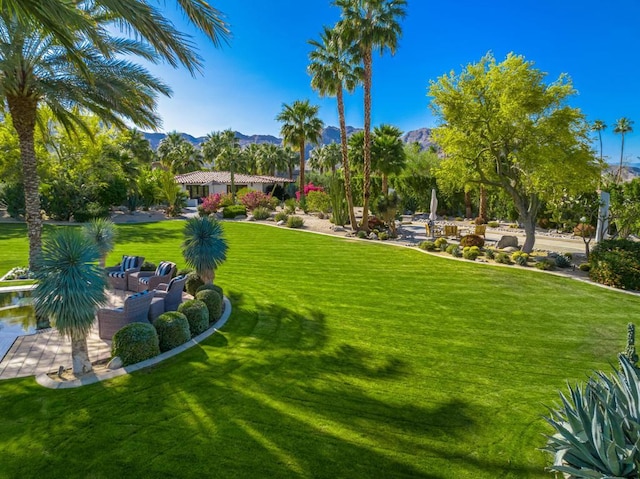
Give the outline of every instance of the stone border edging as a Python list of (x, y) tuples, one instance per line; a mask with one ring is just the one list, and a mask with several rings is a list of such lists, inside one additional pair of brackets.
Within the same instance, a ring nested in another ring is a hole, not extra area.
[(91, 373), (81, 378), (63, 382), (54, 380), (49, 377), (47, 373), (41, 374), (36, 376), (36, 382), (42, 386), (52, 389), (65, 389), (74, 388), (95, 383), (128, 374), (159, 363), (166, 359), (173, 357), (198, 344), (219, 330), (227, 321), (231, 313), (231, 304), (227, 297), (223, 297), (223, 301), (225, 306), (225, 310), (220, 319), (204, 332), (179, 346), (154, 357), (138, 363), (114, 370), (98, 373)]

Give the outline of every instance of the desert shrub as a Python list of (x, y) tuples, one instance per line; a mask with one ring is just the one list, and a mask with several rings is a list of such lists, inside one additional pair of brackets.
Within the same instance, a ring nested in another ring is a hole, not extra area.
[(500, 225), (501, 224), (497, 221), (490, 221), (487, 223), (488, 227), (495, 228), (499, 227)]
[(357, 232), (357, 237), (361, 239), (363, 239), (367, 238), (367, 233), (364, 231), (361, 230)]
[(254, 210), (259, 207), (267, 208), (267, 209), (271, 207), (271, 197), (263, 192), (259, 191), (250, 190), (243, 194), (238, 194), (239, 201), (245, 206), (247, 210)]
[(221, 205), (222, 196), (218, 193), (214, 194), (211, 194), (204, 198), (202, 204), (198, 206), (198, 211), (201, 216), (207, 216), (213, 214), (217, 212)]
[(187, 274), (185, 284), (185, 288), (186, 292), (192, 296), (195, 296), (197, 290), (200, 286), (204, 285), (204, 282), (199, 276), (196, 272), (191, 272)]
[(516, 223), (511, 223), (510, 225), (509, 223), (509, 228), (513, 229), (517, 229), (518, 228), (518, 224)]
[(156, 356), (160, 353), (158, 337), (156, 330), (152, 324), (136, 322), (125, 326), (115, 333), (112, 342), (112, 356), (117, 356), (121, 358), (124, 366), (137, 363)]
[(496, 252), (495, 249), (491, 248), (489, 248), (485, 250), (485, 256), (489, 259), (493, 260), (495, 257)]
[(525, 264), (528, 260), (530, 256), (526, 253), (522, 251), (516, 251), (511, 254), (511, 260), (516, 263), (521, 264), (518, 262), (518, 258), (524, 258)]
[(434, 251), (436, 248), (434, 241), (430, 241), (426, 240), (428, 241), (423, 241), (417, 246), (421, 249), (427, 251)]
[(555, 265), (560, 268), (567, 268), (571, 266), (571, 261), (569, 257), (564, 254), (560, 254), (555, 257)]
[(274, 210), (280, 205), (280, 200), (278, 197), (270, 195), (269, 205), (269, 209)]
[(258, 220), (264, 220), (270, 217), (270, 211), (268, 208), (264, 207), (261, 206), (254, 209), (252, 213), (255, 219)]
[(459, 217), (455, 217), (455, 221), (463, 221), (463, 218), (458, 216)]
[(314, 190), (309, 192), (306, 196), (307, 206), (310, 211), (316, 211), (324, 213), (328, 213), (330, 209), (331, 205), (331, 199), (329, 195), (323, 191)]
[(289, 215), (291, 214), (295, 214), (296, 210), (297, 203), (295, 199), (294, 198), (290, 198), (286, 200), (285, 199), (284, 205), (285, 203), (285, 210), (284, 208), (285, 213)]
[(208, 314), (208, 319), (209, 323), (213, 323), (219, 319), (222, 313), (222, 297), (217, 291), (213, 290), (203, 290), (196, 293), (196, 299), (201, 301), (207, 306)]
[(446, 246), (446, 253), (454, 255), (453, 254), (453, 250), (459, 247), (457, 246), (459, 245), (453, 244)]
[(158, 337), (160, 351), (165, 352), (183, 344), (191, 338), (188, 319), (184, 314), (177, 311), (170, 311), (162, 314), (155, 320), (154, 324)]
[(436, 248), (442, 251), (446, 250), (448, 243), (447, 239), (443, 237), (441, 237), (436, 239), (434, 243), (435, 247)]
[(219, 207), (224, 208), (235, 204), (232, 193), (225, 193), (220, 196), (220, 200)]
[(514, 261), (517, 265), (525, 267), (528, 266), (528, 256), (525, 252), (523, 255), (520, 255), (515, 258)]
[(569, 259), (573, 259), (573, 253), (569, 252), (564, 253), (564, 255)]
[(223, 290), (219, 285), (213, 284), (203, 284), (196, 289), (195, 294), (194, 296), (201, 291), (210, 290), (217, 291), (222, 298), (224, 296), (223, 291)]
[(156, 269), (156, 265), (152, 262), (146, 261), (145, 260), (141, 266), (141, 271), (155, 271)]
[(463, 258), (468, 260), (475, 261), (479, 255), (479, 249), (476, 247), (464, 247), (463, 249), (462, 256)]
[(510, 258), (508, 254), (504, 252), (501, 252), (496, 254), (494, 259), (496, 263), (505, 264), (511, 264), (511, 262)]
[(461, 247), (470, 246), (468, 247), (474, 246), (483, 247), (485, 242), (482, 236), (477, 235), (473, 234), (469, 234), (461, 238), (460, 243)]
[(209, 313), (206, 304), (199, 300), (196, 299), (192, 300), (188, 300), (180, 304), (178, 308), (179, 312), (184, 314), (187, 318), (189, 325), (190, 332), (192, 337), (199, 335), (207, 329), (209, 325)]
[(591, 267), (590, 263), (581, 263), (579, 266), (579, 268), (581, 271), (588, 272), (590, 271)]
[(304, 225), (304, 221), (303, 218), (296, 216), (289, 216), (286, 223), (287, 227), (292, 228), (300, 228)]
[(228, 205), (223, 210), (223, 218), (231, 219), (237, 216), (242, 215), (246, 215), (246, 207), (243, 205)]
[(538, 269), (548, 271), (548, 270), (552, 270), (555, 268), (555, 264), (549, 261), (545, 260), (534, 263), (536, 264), (533, 266)]
[(188, 267), (185, 267), (178, 270), (177, 269), (176, 276), (186, 276), (194, 271), (193, 269)]
[(276, 213), (274, 218), (276, 222), (283, 221), (287, 221), (289, 215), (285, 212), (283, 211), (281, 211)]
[(389, 234), (385, 231), (383, 231), (378, 233), (378, 239), (381, 240), (388, 240), (389, 238)]
[(454, 257), (458, 258), (463, 256), (461, 255), (463, 254), (459, 246), (454, 246), (454, 248), (452, 249), (450, 254)]
[(640, 289), (640, 244), (626, 239), (618, 239), (616, 240), (605, 240), (598, 243), (592, 252), (589, 258), (591, 267), (589, 274), (591, 279), (600, 283), (618, 288), (632, 290), (636, 290)]
[(76, 209), (73, 213), (74, 220), (79, 223), (84, 223), (97, 218), (105, 218), (109, 217), (109, 208), (101, 205), (95, 202), (90, 202), (80, 208)]
[(370, 218), (369, 216), (368, 222), (369, 230), (380, 229), (384, 228), (385, 224), (383, 220), (375, 216), (371, 216)]

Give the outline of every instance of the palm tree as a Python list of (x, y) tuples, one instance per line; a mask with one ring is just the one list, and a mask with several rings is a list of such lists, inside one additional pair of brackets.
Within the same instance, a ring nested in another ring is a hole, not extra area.
[(242, 170), (242, 166), (244, 159), (240, 150), (240, 144), (235, 131), (229, 129), (219, 132), (221, 148), (214, 161), (214, 169), (220, 171), (229, 171), (230, 173), (232, 199), (235, 203), (235, 171)]
[(300, 192), (300, 200), (304, 202), (304, 188), (305, 184), (304, 180), (305, 166), (305, 147), (306, 143), (317, 144), (320, 142), (324, 123), (317, 116), (319, 106), (315, 106), (310, 104), (309, 100), (302, 101), (297, 100), (291, 105), (283, 104), (283, 110), (275, 119), (283, 124), (280, 132), (284, 139), (284, 143), (299, 148), (300, 162), (300, 174), (299, 178)]
[(87, 337), (94, 322), (96, 311), (106, 300), (106, 280), (103, 270), (97, 263), (100, 253), (95, 244), (80, 231), (74, 228), (62, 228), (55, 231), (45, 239), (36, 270), (37, 286), (33, 293), (35, 310), (38, 316), (45, 317), (51, 320), (61, 335), (71, 340), (71, 349), (73, 373), (78, 376), (91, 372), (92, 366), (88, 356)]
[(382, 191), (386, 197), (389, 193), (388, 186), (388, 177), (392, 174), (399, 174), (405, 166), (406, 160), (406, 156), (402, 139), (402, 131), (398, 128), (391, 125), (384, 124), (374, 129), (374, 140), (372, 146), (372, 170), (379, 172), (382, 176)]
[(311, 86), (323, 96), (336, 96), (339, 118), (341, 138), (341, 149), (343, 169), (345, 178), (345, 192), (352, 229), (357, 229), (357, 222), (355, 217), (352, 191), (350, 166), (348, 160), (348, 152), (346, 126), (344, 107), (343, 90), (346, 89), (349, 93), (353, 92), (356, 86), (362, 77), (363, 72), (361, 67), (356, 64), (352, 54), (343, 38), (337, 30), (324, 27), (323, 31), (320, 36), (320, 42), (314, 40), (308, 41), (315, 49), (309, 54), (310, 62), (308, 72), (312, 77)]
[(76, 34), (74, 56), (82, 59), (82, 67), (71, 58), (67, 48), (56, 42), (54, 37), (31, 23), (21, 23), (4, 8), (0, 12), (0, 98), (5, 100), (19, 138), (26, 207), (26, 218), (29, 241), (29, 266), (35, 267), (35, 260), (40, 250), (42, 223), (38, 190), (39, 184), (34, 146), (34, 133), (39, 107), (47, 105), (55, 118), (70, 132), (79, 128), (88, 131), (79, 110), (94, 112), (106, 123), (125, 129), (127, 119), (141, 127), (156, 128), (161, 121), (155, 113), (157, 94), (170, 95), (171, 90), (141, 67), (121, 58), (116, 58), (116, 54), (141, 55), (152, 61), (157, 58), (148, 47), (133, 40), (108, 37), (104, 32), (108, 24), (103, 24), (99, 48), (89, 38)]
[(622, 178), (622, 173), (623, 159), (625, 134), (633, 131), (632, 124), (634, 122), (624, 116), (616, 121), (613, 132), (621, 134), (621, 152), (620, 161), (616, 183), (619, 184)]
[(103, 218), (96, 218), (83, 225), (82, 229), (84, 236), (91, 240), (93, 244), (97, 247), (99, 254), (99, 264), (101, 268), (105, 268), (106, 258), (107, 254), (113, 250), (115, 243), (115, 239), (116, 233), (114, 224), (111, 220)]
[(593, 130), (598, 132), (599, 141), (600, 147), (600, 158), (601, 164), (603, 161), (603, 152), (602, 135), (602, 131), (606, 129), (607, 125), (601, 120), (595, 120), (592, 126)]
[(362, 60), (364, 68), (363, 82), (364, 96), (364, 123), (363, 208), (362, 229), (368, 230), (368, 211), (370, 199), (371, 143), (371, 101), (372, 63), (373, 49), (377, 48), (382, 54), (386, 48), (394, 55), (401, 32), (399, 20), (405, 16), (406, 0), (334, 0), (335, 5), (342, 9), (341, 14), (342, 18), (338, 25), (338, 29), (344, 40), (352, 44), (357, 54), (358, 58)]
[(157, 151), (158, 158), (161, 164), (169, 171), (174, 174), (180, 174), (189, 172), (200, 169), (203, 164), (203, 159), (199, 150), (188, 140), (180, 133), (173, 131), (168, 133), (166, 137), (161, 140), (158, 146)]
[(187, 220), (184, 231), (185, 239), (182, 246), (183, 251), (183, 255), (188, 266), (195, 269), (199, 277), (203, 280), (205, 284), (212, 284), (215, 275), (214, 270), (226, 260), (226, 255), (228, 248), (227, 242), (223, 235), (223, 230), (221, 224), (217, 221), (208, 217), (195, 217)]
[(325, 172), (325, 170), (330, 170), (334, 174), (336, 173), (336, 169), (342, 160), (341, 147), (338, 143), (333, 142), (326, 145), (322, 145), (315, 148), (310, 152), (309, 164), (311, 168), (319, 170), (321, 174)]
[[(95, 7), (115, 22), (115, 26), (125, 32), (131, 33), (131, 37), (141, 39), (151, 46), (159, 56), (175, 67), (182, 63), (192, 74), (202, 69), (202, 61), (193, 49), (193, 44), (188, 36), (177, 30), (173, 24), (162, 16), (159, 9), (152, 6), (146, 0), (95, 0)], [(98, 27), (93, 19), (77, 6), (79, 2), (71, 2), (64, 0), (2, 0), (2, 15), (15, 18), (22, 26), (33, 25), (40, 25), (43, 32), (57, 43), (67, 47), (71, 60), (83, 63), (82, 55), (76, 55), (76, 33), (80, 32), (93, 37)], [(176, 0), (175, 5), (184, 13), (188, 20), (206, 35), (216, 48), (230, 39), (230, 31), (222, 13), (202, 0)]]
[(217, 158), (226, 145), (226, 141), (222, 132), (220, 130), (207, 134), (204, 141), (200, 146), (204, 161), (209, 168), (216, 169), (216, 162)]
[(243, 168), (241, 172), (251, 175), (256, 175), (258, 168), (260, 152), (260, 146), (255, 143), (250, 143), (244, 147), (241, 151), (243, 157), (242, 168)]
[(278, 170), (284, 170), (287, 166), (285, 152), (283, 148), (271, 143), (264, 143), (259, 145), (258, 160), (258, 172), (261, 174), (275, 176)]

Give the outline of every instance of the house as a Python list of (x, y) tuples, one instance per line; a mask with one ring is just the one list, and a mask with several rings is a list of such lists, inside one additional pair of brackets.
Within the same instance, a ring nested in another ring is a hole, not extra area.
[[(212, 194), (218, 193), (223, 194), (231, 192), (231, 173), (223, 171), (196, 171), (175, 176), (175, 180), (187, 193), (190, 200), (198, 200)], [(295, 182), (286, 178), (272, 176), (239, 174), (235, 172), (234, 177), (235, 189), (237, 191), (243, 188), (269, 193), (273, 190), (275, 186), (285, 187), (287, 183)]]

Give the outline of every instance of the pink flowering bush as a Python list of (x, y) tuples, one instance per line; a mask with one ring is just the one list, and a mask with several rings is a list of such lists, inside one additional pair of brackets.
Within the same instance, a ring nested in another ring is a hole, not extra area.
[(271, 208), (271, 196), (264, 193), (260, 191), (249, 191), (240, 198), (241, 203), (248, 209), (246, 210), (252, 211), (258, 207)]
[(221, 205), (221, 195), (217, 193), (216, 194), (212, 194), (203, 199), (202, 204), (198, 208), (199, 213), (202, 215), (208, 215), (213, 214), (217, 212)]
[[(324, 188), (320, 186), (316, 186), (311, 182), (304, 186), (304, 195), (307, 196), (311, 191), (315, 191), (324, 192)], [(300, 191), (296, 191), (296, 198), (299, 202), (300, 198)]]

